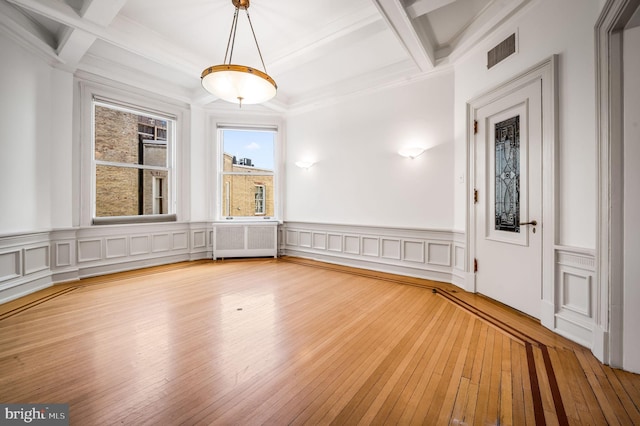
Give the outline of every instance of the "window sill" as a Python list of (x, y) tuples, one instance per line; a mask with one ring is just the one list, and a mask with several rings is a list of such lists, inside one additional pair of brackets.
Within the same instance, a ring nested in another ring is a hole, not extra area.
[(93, 225), (111, 225), (128, 224), (149, 223), (172, 222), (176, 222), (177, 218), (175, 214), (170, 214), (168, 215), (150, 215), (132, 216), (110, 217), (102, 217), (94, 218), (92, 222)]

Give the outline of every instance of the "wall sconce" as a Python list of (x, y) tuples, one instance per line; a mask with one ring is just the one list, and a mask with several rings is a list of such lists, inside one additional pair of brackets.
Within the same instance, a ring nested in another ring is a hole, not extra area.
[(298, 161), (294, 164), (298, 167), (307, 170), (313, 166), (314, 164), (314, 162), (308, 161)]
[(421, 155), (423, 152), (424, 154), (425, 149), (421, 147), (413, 146), (414, 147), (409, 147), (403, 148), (397, 153), (400, 155), (407, 158), (414, 159)]

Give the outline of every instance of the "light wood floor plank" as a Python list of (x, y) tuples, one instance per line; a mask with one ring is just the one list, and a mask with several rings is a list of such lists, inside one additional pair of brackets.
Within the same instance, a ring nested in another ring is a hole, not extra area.
[[(449, 284), (288, 258), (238, 261), (200, 261), (110, 275), (64, 284), (0, 306), (0, 402), (69, 403), (72, 425), (114, 424), (137, 425), (220, 424), (535, 424), (534, 397), (543, 403), (547, 424), (558, 424), (557, 412), (566, 412), (569, 424), (632, 424), (640, 422), (640, 376), (604, 367), (585, 349), (545, 329), (534, 320), (483, 297), (467, 293)], [(532, 388), (529, 361), (535, 366), (539, 388)], [(529, 359), (523, 342), (534, 348)], [(553, 398), (555, 382), (562, 400)]]

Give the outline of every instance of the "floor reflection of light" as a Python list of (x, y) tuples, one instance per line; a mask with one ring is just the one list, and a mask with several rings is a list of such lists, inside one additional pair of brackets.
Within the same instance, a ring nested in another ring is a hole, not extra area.
[(221, 310), (219, 326), (220, 334), (220, 340), (217, 346), (219, 352), (218, 356), (222, 358), (224, 366), (223, 377), (226, 385), (234, 385), (244, 382), (264, 370), (275, 366), (280, 358), (276, 345), (277, 328), (276, 324), (277, 316), (274, 293), (258, 294), (254, 292), (240, 292), (221, 296)]

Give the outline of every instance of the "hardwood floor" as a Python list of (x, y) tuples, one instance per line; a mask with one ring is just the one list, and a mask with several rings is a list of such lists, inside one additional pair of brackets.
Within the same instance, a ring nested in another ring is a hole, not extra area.
[(340, 424), (640, 424), (640, 376), (602, 366), (588, 350), (546, 330), (530, 318), (483, 297), (464, 292), (451, 285), (291, 258), (276, 259), (185, 263), (94, 278), (55, 287), (0, 306), (0, 403), (69, 403), (71, 425), (139, 424)]

